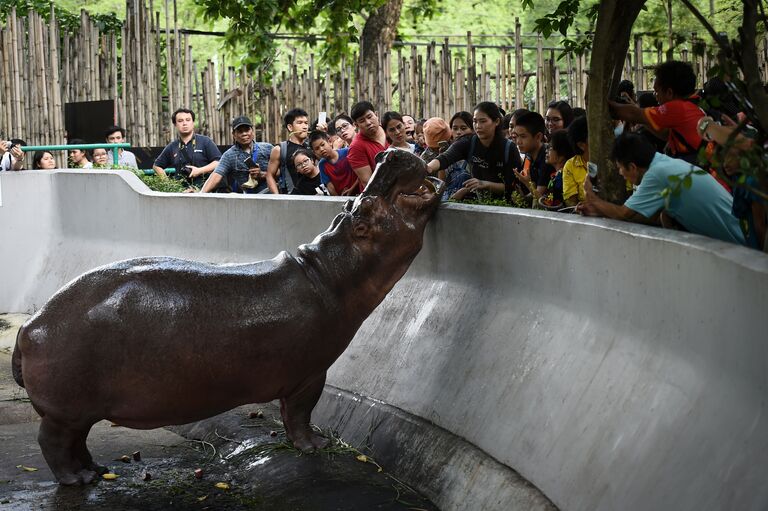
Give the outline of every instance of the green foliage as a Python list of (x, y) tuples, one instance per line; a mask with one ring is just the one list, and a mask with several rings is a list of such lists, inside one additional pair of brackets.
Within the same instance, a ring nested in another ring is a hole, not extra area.
[[(23, 16), (31, 10), (36, 12), (42, 16), (46, 21), (50, 22), (51, 7), (55, 3), (47, 0), (0, 0), (0, 22), (5, 22), (12, 8), (15, 7), (17, 15)], [(78, 33), (80, 26), (80, 16), (59, 5), (55, 5), (55, 13), (56, 19), (63, 32)], [(119, 33), (123, 23), (114, 12), (105, 14), (90, 14), (91, 18), (102, 33)]]
[(149, 175), (145, 174), (143, 170), (137, 170), (133, 169), (134, 174), (136, 174), (151, 190), (160, 192), (171, 193), (182, 193), (189, 189), (189, 185), (181, 180), (162, 178), (153, 174)]
[[(566, 50), (559, 56), (560, 60), (568, 54), (582, 55), (591, 48), (593, 38), (591, 30), (597, 18), (599, 3), (593, 3), (584, 10), (581, 9), (581, 0), (562, 0), (553, 11), (546, 13), (540, 18), (535, 19), (533, 30), (548, 39), (553, 33), (560, 33), (564, 38), (561, 43)], [(590, 30), (582, 34), (579, 28), (574, 26), (579, 16), (580, 10), (582, 10), (581, 19), (587, 21)], [(521, 0), (524, 9), (534, 9), (533, 0)], [(575, 34), (571, 33), (573, 28)]]
[[(321, 61), (331, 64), (337, 63), (343, 55), (348, 55), (350, 43), (357, 42), (358, 25), (362, 25), (362, 14), (369, 14), (385, 3), (385, 0), (354, 0), (343, 2), (332, 0), (203, 0), (199, 10), (207, 20), (225, 18), (230, 22), (224, 41), (230, 50), (245, 57), (240, 60), (250, 69), (267, 69), (277, 48), (272, 33), (282, 28), (297, 35), (314, 34), (323, 42), (320, 48)], [(305, 42), (312, 47), (318, 41), (314, 38), (308, 38)]]

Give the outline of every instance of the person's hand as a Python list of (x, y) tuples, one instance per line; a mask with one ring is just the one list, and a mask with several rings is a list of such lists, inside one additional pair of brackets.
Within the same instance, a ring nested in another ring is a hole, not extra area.
[(470, 178), (465, 181), (463, 186), (467, 189), (472, 192), (478, 191), (485, 190), (489, 189), (491, 183), (487, 181), (483, 181), (476, 178)]
[(249, 176), (253, 178), (254, 179), (259, 180), (261, 172), (260, 171), (260, 167), (258, 164), (254, 167), (252, 167), (248, 169), (249, 173)]
[(596, 193), (594, 191), (590, 176), (587, 174), (584, 180), (583, 185), (585, 193), (585, 197), (587, 201), (594, 200), (598, 198)]
[(514, 174), (527, 189), (532, 193), (536, 189), (529, 177), (522, 174), (516, 169), (513, 169)]
[(576, 206), (576, 211), (586, 216), (600, 216), (597, 206), (599, 199), (597, 195), (594, 191), (590, 177), (587, 175), (583, 183), (585, 194), (585, 200)]
[(352, 196), (357, 195), (357, 192), (359, 188), (359, 179), (356, 179), (354, 183), (349, 187), (341, 191), (341, 196)]
[(629, 104), (637, 106), (637, 104), (632, 98), (629, 94), (628, 92), (624, 91), (620, 93), (620, 97), (623, 97), (628, 103)]
[(198, 167), (189, 165), (188, 168), (191, 169), (189, 177), (190, 179), (203, 175), (203, 171), (201, 167)]
[(467, 188), (460, 188), (460, 189), (450, 196), (450, 200), (459, 201), (463, 201), (466, 196), (471, 191)]
[(9, 141), (0, 141), (0, 156), (4, 155), (4, 154), (10, 150), (11, 142)]
[(327, 133), (328, 129), (328, 127), (327, 123), (318, 123), (316, 126), (316, 130), (321, 131)]
[(22, 161), (24, 158), (24, 153), (19, 145), (11, 147), (10, 152), (14, 159), (18, 162)]

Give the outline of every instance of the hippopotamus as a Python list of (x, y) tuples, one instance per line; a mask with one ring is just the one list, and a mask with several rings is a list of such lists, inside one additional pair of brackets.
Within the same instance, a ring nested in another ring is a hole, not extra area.
[(38, 439), (43, 456), (60, 485), (88, 484), (108, 470), (94, 461), (85, 443), (92, 425), (104, 418), (125, 427), (148, 429), (197, 421), (245, 404), (278, 400), (287, 436), (296, 448), (306, 451), (324, 447), (328, 441), (310, 428), (310, 417), (324, 386), (327, 370), (345, 350), (363, 322), (401, 278), (422, 247), (424, 229), (439, 205), (444, 184), (426, 173), (426, 165), (417, 157), (400, 149), (379, 154), (380, 161), (363, 193), (347, 203), (328, 228), (310, 243), (299, 246), (295, 257), (284, 251), (271, 260), (242, 264), (218, 265), (166, 257), (145, 257), (117, 262), (88, 271), (61, 288), (19, 331), (12, 359), (13, 378), (28, 391), (30, 401), (41, 417)]

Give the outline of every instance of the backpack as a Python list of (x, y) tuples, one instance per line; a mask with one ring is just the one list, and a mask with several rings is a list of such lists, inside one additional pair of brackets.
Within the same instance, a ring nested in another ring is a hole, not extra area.
[(294, 185), (292, 177), (287, 167), (287, 161), (288, 141), (284, 141), (279, 144), (280, 150), (280, 173), (278, 186), (281, 194), (288, 194), (292, 192)]

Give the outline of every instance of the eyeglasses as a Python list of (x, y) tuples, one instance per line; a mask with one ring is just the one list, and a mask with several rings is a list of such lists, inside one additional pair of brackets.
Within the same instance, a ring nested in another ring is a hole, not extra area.
[(562, 121), (564, 119), (557, 117), (545, 117), (545, 122), (550, 123), (557, 123)]
[(297, 167), (305, 167), (310, 165), (311, 164), (311, 160), (307, 159), (305, 161), (299, 162), (294, 165)]
[(343, 131), (352, 126), (350, 124), (346, 122), (336, 126), (336, 130), (339, 131)]

